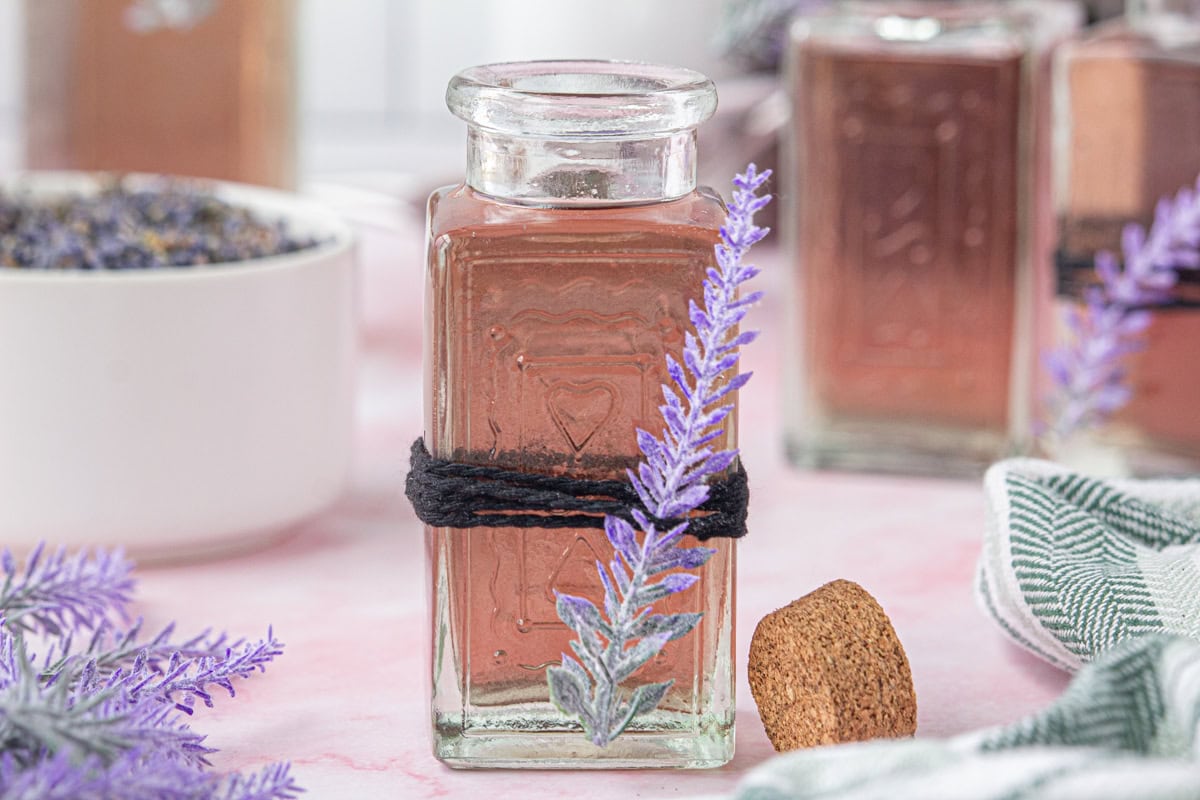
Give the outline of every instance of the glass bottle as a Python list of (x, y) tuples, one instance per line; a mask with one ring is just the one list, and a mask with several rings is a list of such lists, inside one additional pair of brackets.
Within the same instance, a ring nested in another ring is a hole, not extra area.
[[(1150, 226), (1157, 201), (1195, 182), (1200, 171), (1200, 3), (1193, 0), (1132, 0), (1124, 17), (1099, 26), (1089, 35), (1062, 48), (1057, 60), (1058, 122), (1061, 129), (1056, 204), (1059, 227), (1057, 262), (1058, 318), (1093, 278), (1093, 256), (1102, 248), (1121, 255), (1121, 230), (1130, 221)], [(1052, 446), (1048, 453), (1088, 470), (1119, 474), (1152, 475), (1200, 472), (1200, 417), (1194, 406), (1200, 391), (1200, 370), (1196, 366), (1200, 345), (1200, 285), (1185, 273), (1170, 306), (1154, 309), (1154, 320), (1144, 336), (1145, 349), (1127, 358), (1131, 401), (1108, 422)]]
[(786, 432), (789, 454), (800, 465), (953, 475), (976, 474), (996, 459), (1026, 448), (1029, 440), (1034, 299), (1032, 265), (1035, 254), (1049, 246), (1047, 169), (1048, 94), (1041, 94), (1049, 44), (1077, 25), (1080, 12), (1067, 3), (911, 2), (844, 3), (830, 13), (800, 20), (791, 32), (789, 78), (793, 107), (785, 196), (793, 279)]
[(29, 0), (24, 4), (26, 31), (25, 108), (25, 162), (29, 168), (150, 172), (201, 177), (288, 188), (295, 184), (295, 0)]
[[(620, 478), (639, 456), (634, 429), (662, 430), (659, 412), (665, 353), (680, 354), (688, 326), (687, 300), (698, 297), (725, 211), (719, 196), (696, 186), (695, 128), (716, 108), (715, 88), (703, 75), (681, 69), (611, 62), (528, 62), (473, 68), (456, 75), (446, 92), (450, 110), (469, 124), (466, 183), (436, 191), (429, 200), (426, 299), (426, 441), (433, 455), (457, 461), (584, 478)], [(655, 605), (656, 613), (705, 612), (696, 630), (670, 643), (632, 681), (675, 681), (665, 700), (605, 748), (595, 746), (549, 701), (546, 667), (557, 664), (573, 634), (556, 616), (554, 589), (599, 601), (602, 592), (595, 565), (612, 557), (604, 532), (596, 529), (426, 528), (433, 614), (432, 709), (435, 756), (456, 767), (712, 767), (728, 762), (733, 752), (734, 695), (732, 658), (735, 546), (730, 538), (708, 540), (716, 550), (696, 585)], [(732, 447), (736, 433), (730, 424), (723, 444)]]

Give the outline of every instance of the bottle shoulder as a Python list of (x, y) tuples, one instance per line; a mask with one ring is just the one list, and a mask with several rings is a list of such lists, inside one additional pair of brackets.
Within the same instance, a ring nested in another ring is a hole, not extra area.
[(577, 208), (551, 207), (516, 204), (484, 195), (463, 184), (436, 189), (429, 198), (427, 209), (428, 233), (434, 238), (486, 227), (493, 231), (532, 232), (552, 233), (556, 229), (576, 231), (591, 229), (678, 227), (718, 230), (724, 220), (726, 208), (719, 194), (706, 187), (700, 187), (681, 198), (662, 202), (619, 206)]

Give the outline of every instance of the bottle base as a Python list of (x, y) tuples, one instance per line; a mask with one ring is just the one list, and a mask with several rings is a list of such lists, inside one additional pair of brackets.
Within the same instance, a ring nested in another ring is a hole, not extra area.
[(903, 426), (862, 424), (841, 426), (818, 431), (808, 430), (802, 435), (790, 435), (785, 442), (787, 455), (792, 464), (804, 468), (884, 473), (928, 477), (977, 479), (994, 461), (1022, 453), (1021, 448), (1010, 442), (1004, 434), (992, 431), (949, 431), (932, 426), (910, 425)]
[(1048, 443), (1042, 446), (1040, 456), (1058, 461), (1069, 468), (1098, 477), (1151, 479), (1192, 477), (1200, 472), (1200, 444), (1184, 442), (1168, 442), (1153, 439), (1134, 430), (1113, 426), (1113, 428), (1091, 433), (1083, 433), (1064, 442)]
[(713, 725), (699, 731), (693, 729), (685, 730), (627, 731), (606, 747), (598, 747), (587, 740), (580, 731), (537, 731), (538, 720), (522, 718), (506, 729), (499, 728), (500, 719), (488, 719), (487, 725), (465, 730), (460, 726), (440, 720), (434, 730), (433, 754), (453, 769), (706, 769), (721, 767), (733, 758), (735, 747), (735, 732), (732, 724), (725, 726)]

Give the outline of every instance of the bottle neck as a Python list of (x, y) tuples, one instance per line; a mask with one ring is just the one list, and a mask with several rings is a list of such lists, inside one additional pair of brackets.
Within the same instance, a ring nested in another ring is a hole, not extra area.
[(696, 188), (696, 133), (694, 128), (652, 138), (541, 138), (513, 135), (469, 125), (466, 184), (480, 193), (507, 200), (538, 205), (575, 207), (638, 204), (678, 199)]

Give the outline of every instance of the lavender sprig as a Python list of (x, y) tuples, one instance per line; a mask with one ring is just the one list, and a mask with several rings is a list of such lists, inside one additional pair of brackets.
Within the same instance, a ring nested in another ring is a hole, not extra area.
[[(84, 692), (106, 692), (119, 689), (135, 702), (148, 695), (161, 702), (174, 704), (175, 708), (190, 715), (194, 700), (199, 699), (210, 709), (214, 704), (209, 687), (220, 687), (231, 697), (237, 696), (232, 680), (246, 678), (265, 670), (266, 665), (283, 652), (283, 645), (275, 639), (272, 630), (268, 629), (267, 639), (225, 648), (223, 653), (186, 654), (178, 649), (166, 655), (169, 649), (158, 636), (155, 649), (145, 648), (137, 654), (129, 668), (103, 666), (115, 662), (110, 653), (103, 652), (86, 662), (74, 681)], [(61, 672), (50, 676), (51, 684), (60, 677)], [(176, 702), (176, 695), (182, 695), (182, 702)]]
[(1168, 303), (1181, 271), (1200, 268), (1200, 177), (1195, 188), (1183, 187), (1174, 198), (1159, 199), (1150, 231), (1133, 222), (1124, 228), (1122, 238), (1123, 270), (1114, 252), (1103, 250), (1096, 253), (1093, 266), (1100, 283), (1086, 290), (1084, 308), (1070, 308), (1066, 319), (1071, 341), (1047, 354), (1044, 360), (1057, 390), (1051, 399), (1049, 433), (1060, 438), (1106, 421), (1133, 397), (1123, 359), (1145, 347), (1140, 337), (1154, 319), (1150, 308)]
[(293, 800), (302, 791), (295, 783), (287, 764), (271, 765), (252, 775), (220, 777), (202, 774), (185, 764), (135, 749), (127, 751), (110, 764), (93, 757), (76, 763), (64, 754), (42, 760), (32, 767), (21, 767), (9, 756), (0, 756), (0, 800), (155, 800)]
[(0, 571), (4, 575), (0, 587), (0, 614), (8, 626), (27, 632), (41, 632), (61, 637), (73, 629), (91, 630), (102, 624), (113, 613), (123, 616), (133, 587), (131, 575), (132, 565), (118, 552), (98, 552), (91, 558), (85, 551), (70, 557), (62, 547), (49, 554), (40, 543), (27, 559), (23, 570), (18, 568), (16, 560), (8, 548), (0, 552)]
[(107, 676), (119, 667), (132, 665), (139, 658), (146, 658), (155, 669), (161, 669), (160, 665), (177, 654), (190, 659), (221, 658), (231, 650), (243, 647), (245, 639), (230, 640), (226, 633), (215, 634), (207, 630), (183, 642), (171, 641), (176, 627), (171, 622), (147, 642), (140, 639), (143, 620), (139, 618), (128, 627), (118, 628), (107, 620), (93, 630), (82, 647), (75, 647), (75, 636), (69, 633), (61, 639), (52, 643), (46, 654), (42, 677), (47, 680), (63, 669), (69, 661), (93, 662), (100, 675)]
[[(678, 546), (689, 524), (686, 520), (661, 533), (646, 512), (631, 508), (631, 514), (642, 534), (620, 517), (607, 516), (604, 526), (615, 555), (608, 565), (596, 562), (604, 593), (603, 613), (590, 600), (556, 592), (558, 615), (579, 637), (569, 643), (576, 657), (563, 653), (561, 665), (547, 669), (551, 700), (565, 713), (578, 718), (588, 738), (598, 746), (606, 746), (638, 716), (657, 707), (674, 681), (638, 685), (627, 699), (619, 687), (670, 641), (686, 635), (699, 623), (702, 613), (653, 614), (651, 604), (693, 586), (699, 576), (676, 571), (653, 583), (651, 577), (673, 570), (701, 568), (716, 551), (711, 548)], [(717, 267), (709, 267), (703, 286), (703, 308), (689, 301), (689, 315), (695, 331), (686, 335), (682, 364), (668, 354), (665, 366), (674, 386), (662, 385), (664, 404), (659, 408), (666, 426), (660, 439), (639, 428), (636, 438), (645, 459), (628, 476), (646, 510), (657, 519), (683, 518), (708, 500), (707, 479), (729, 468), (737, 457), (737, 450), (715, 450), (710, 445), (724, 433), (720, 426), (734, 406), (720, 403), (749, 380), (749, 372), (728, 376), (738, 359), (738, 348), (755, 340), (757, 332), (736, 333), (736, 328), (761, 292), (738, 299), (738, 287), (758, 273), (757, 267), (741, 263), (747, 252), (769, 232), (753, 224), (753, 215), (772, 199), (757, 194), (772, 173), (758, 173), (753, 163), (734, 182), (734, 195), (716, 252)]]
[(95, 687), (80, 679), (82, 675), (62, 675), (58, 681), (43, 681), (25, 650), (23, 641), (0, 630), (0, 654), (4, 655), (0, 669), (0, 741), (3, 753), (19, 764), (31, 766), (48, 755), (67, 753), (76, 762), (93, 756), (106, 763), (115, 760), (122, 752), (136, 748), (155, 752), (181, 762), (200, 766), (207, 763), (206, 756), (213, 751), (202, 744), (203, 738), (177, 722), (171, 708), (149, 694), (140, 699), (119, 687)]
[[(184, 723), (197, 700), (212, 707), (214, 688), (235, 695), (234, 681), (262, 671), (283, 649), (270, 629), (263, 640), (249, 642), (207, 632), (174, 645), (172, 624), (147, 641), (140, 641), (141, 621), (122, 631), (113, 624), (114, 611), (123, 614), (133, 587), (130, 564), (118, 555), (98, 551), (93, 557), (67, 558), (61, 550), (48, 557), (40, 546), (21, 571), (9, 553), (0, 556), (5, 578), (0, 608), (14, 611), (17, 623), (0, 616), (0, 798), (191, 798), (213, 800), (287, 800), (299, 793), (286, 764), (273, 765), (252, 776), (222, 776), (209, 773), (207, 756), (215, 751)], [(29, 636), (48, 645), (47, 654), (38, 662), (29, 651)]]

